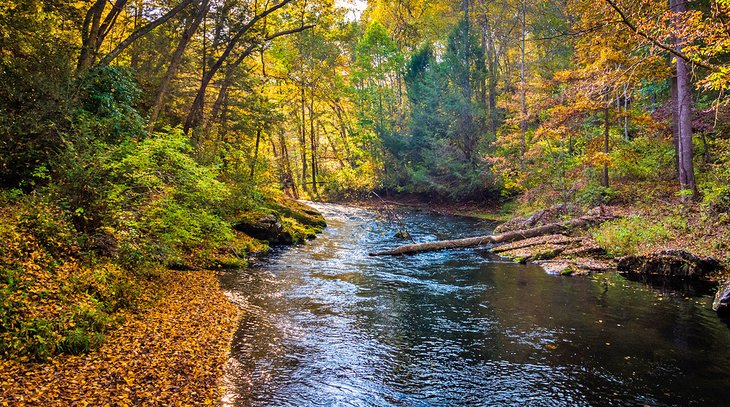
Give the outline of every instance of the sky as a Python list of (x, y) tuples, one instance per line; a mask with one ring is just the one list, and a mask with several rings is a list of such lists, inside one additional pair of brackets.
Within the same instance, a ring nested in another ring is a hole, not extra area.
[(335, 0), (335, 5), (339, 7), (347, 8), (349, 11), (348, 15), (348, 19), (355, 20), (359, 20), (360, 16), (367, 6), (367, 0)]

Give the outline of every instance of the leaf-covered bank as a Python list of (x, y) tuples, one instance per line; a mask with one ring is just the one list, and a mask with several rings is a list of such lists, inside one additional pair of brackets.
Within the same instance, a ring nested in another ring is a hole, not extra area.
[(0, 405), (154, 405), (179, 406), (217, 404), (221, 394), (219, 379), (228, 354), (229, 342), (236, 328), (240, 311), (228, 300), (220, 289), (215, 273), (210, 271), (192, 272), (161, 271), (158, 280), (147, 289), (160, 299), (143, 312), (127, 314), (126, 322), (118, 329), (109, 334), (106, 342), (98, 351), (81, 356), (63, 355), (52, 357), (48, 363), (21, 363), (15, 360), (4, 360), (0, 366), (2, 385), (0, 393)]

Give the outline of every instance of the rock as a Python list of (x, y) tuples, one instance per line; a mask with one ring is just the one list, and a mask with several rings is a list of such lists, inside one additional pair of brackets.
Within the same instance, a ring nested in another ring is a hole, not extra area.
[(617, 270), (624, 273), (636, 273), (674, 277), (695, 278), (702, 279), (710, 273), (719, 269), (721, 264), (718, 260), (712, 258), (696, 256), (688, 252), (681, 250), (664, 250), (646, 255), (640, 255), (626, 256), (618, 259)]
[(528, 217), (516, 217), (498, 226), (494, 229), (494, 233), (498, 234), (511, 231), (527, 229), (559, 221), (562, 216), (569, 215), (575, 215), (577, 211), (577, 207), (570, 205), (557, 205), (548, 209), (536, 212)]
[(730, 314), (730, 307), (728, 306), (730, 303), (730, 279), (727, 282), (720, 286), (715, 296), (712, 307), (713, 310), (719, 313), (726, 314)]
[(304, 225), (321, 228), (325, 228), (327, 225), (323, 215), (315, 209), (298, 201), (286, 200), (281, 202), (268, 202), (267, 207), (283, 216), (289, 217)]
[(270, 214), (257, 214), (251, 219), (243, 220), (234, 225), (234, 229), (244, 233), (256, 239), (268, 241), (270, 243), (278, 243), (280, 242), (283, 229), (282, 225), (277, 216)]
[(406, 231), (398, 231), (395, 235), (395, 237), (402, 240), (406, 240), (411, 239), (411, 235)]

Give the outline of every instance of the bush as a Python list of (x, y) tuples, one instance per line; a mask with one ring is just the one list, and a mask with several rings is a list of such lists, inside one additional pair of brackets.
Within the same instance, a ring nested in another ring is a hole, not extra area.
[(651, 180), (659, 178), (670, 178), (674, 176), (673, 171), (666, 171), (675, 167), (675, 157), (674, 148), (671, 143), (645, 137), (638, 137), (629, 141), (621, 140), (611, 153), (612, 167), (612, 176), (620, 178), (636, 180)]
[(730, 212), (730, 139), (717, 139), (712, 141), (713, 153), (716, 158), (714, 162), (709, 165), (706, 174), (702, 174), (699, 186), (703, 196), (702, 204), (706, 208), (715, 213)]
[(595, 183), (590, 183), (576, 193), (576, 200), (578, 204), (594, 207), (603, 204), (608, 204), (617, 194), (615, 190), (611, 188), (607, 188)]
[(591, 232), (597, 243), (608, 252), (611, 256), (621, 256), (642, 253), (648, 246), (666, 241), (671, 238), (671, 233), (663, 224), (650, 221), (642, 217), (635, 216), (607, 222)]
[(229, 241), (233, 236), (229, 223), (223, 220), (217, 208), (230, 194), (226, 185), (217, 180), (217, 168), (199, 165), (190, 155), (191, 147), (188, 140), (180, 129), (157, 134), (141, 143), (118, 164), (114, 164), (111, 173), (115, 182), (111, 187), (106, 199), (115, 209), (115, 218), (109, 221), (115, 230), (111, 232), (130, 248), (136, 248), (160, 262), (177, 261), (180, 256), (193, 249), (214, 247)]

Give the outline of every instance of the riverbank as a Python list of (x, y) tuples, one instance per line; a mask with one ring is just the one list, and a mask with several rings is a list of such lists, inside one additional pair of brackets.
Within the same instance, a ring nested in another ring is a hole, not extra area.
[(239, 230), (232, 230), (230, 240), (221, 245), (197, 247), (167, 261), (137, 256), (135, 263), (115, 241), (106, 242), (108, 249), (102, 251), (88, 244), (86, 236), (76, 230), (63, 210), (51, 204), (33, 205), (22, 200), (0, 208), (0, 239), (5, 243), (0, 249), (0, 372), (2, 379), (0, 405), (129, 405), (133, 404), (176, 405), (216, 404), (220, 401), (222, 372), (230, 350), (230, 341), (238, 326), (241, 312), (226, 296), (219, 284), (217, 272), (209, 269), (239, 268), (247, 266), (249, 256), (267, 252), (269, 244), (293, 244), (312, 237), (325, 226), (324, 219), (314, 210), (297, 202), (271, 200), (252, 210), (238, 213), (232, 227), (243, 230), (250, 225), (249, 219), (269, 219), (277, 240), (259, 240)]
[(217, 404), (222, 392), (220, 380), (228, 355), (230, 341), (236, 329), (240, 314), (240, 310), (228, 300), (220, 288), (215, 271), (185, 272), (162, 270), (157, 281), (146, 288), (146, 294), (159, 297), (150, 307), (138, 313), (125, 313), (126, 322), (108, 334), (105, 344), (96, 351), (82, 355), (56, 355), (44, 363), (26, 363), (16, 360), (4, 360), (0, 366), (0, 375), (3, 379), (0, 394), (0, 405), (130, 405), (137, 404), (160, 405), (190, 405)]
[[(616, 218), (589, 228), (573, 230), (566, 234), (557, 234), (525, 239), (492, 248), (491, 252), (518, 262), (540, 264), (548, 273), (566, 275), (581, 275), (618, 270), (626, 274), (654, 275), (671, 278), (692, 279), (712, 284), (723, 283), (730, 275), (730, 226), (724, 216), (709, 216), (707, 210), (694, 203), (684, 204), (676, 197), (664, 197), (663, 200), (653, 200), (650, 205), (639, 202), (632, 204), (623, 203), (601, 206), (601, 210)], [(426, 201), (417, 196), (397, 196), (386, 200), (372, 199), (355, 203), (369, 208), (408, 207), (444, 215), (468, 216), (498, 222), (495, 233), (524, 230), (581, 216), (588, 212), (588, 208), (572, 205), (559, 205), (529, 213), (524, 212), (530, 206), (485, 204), (475, 202), (455, 204)]]

